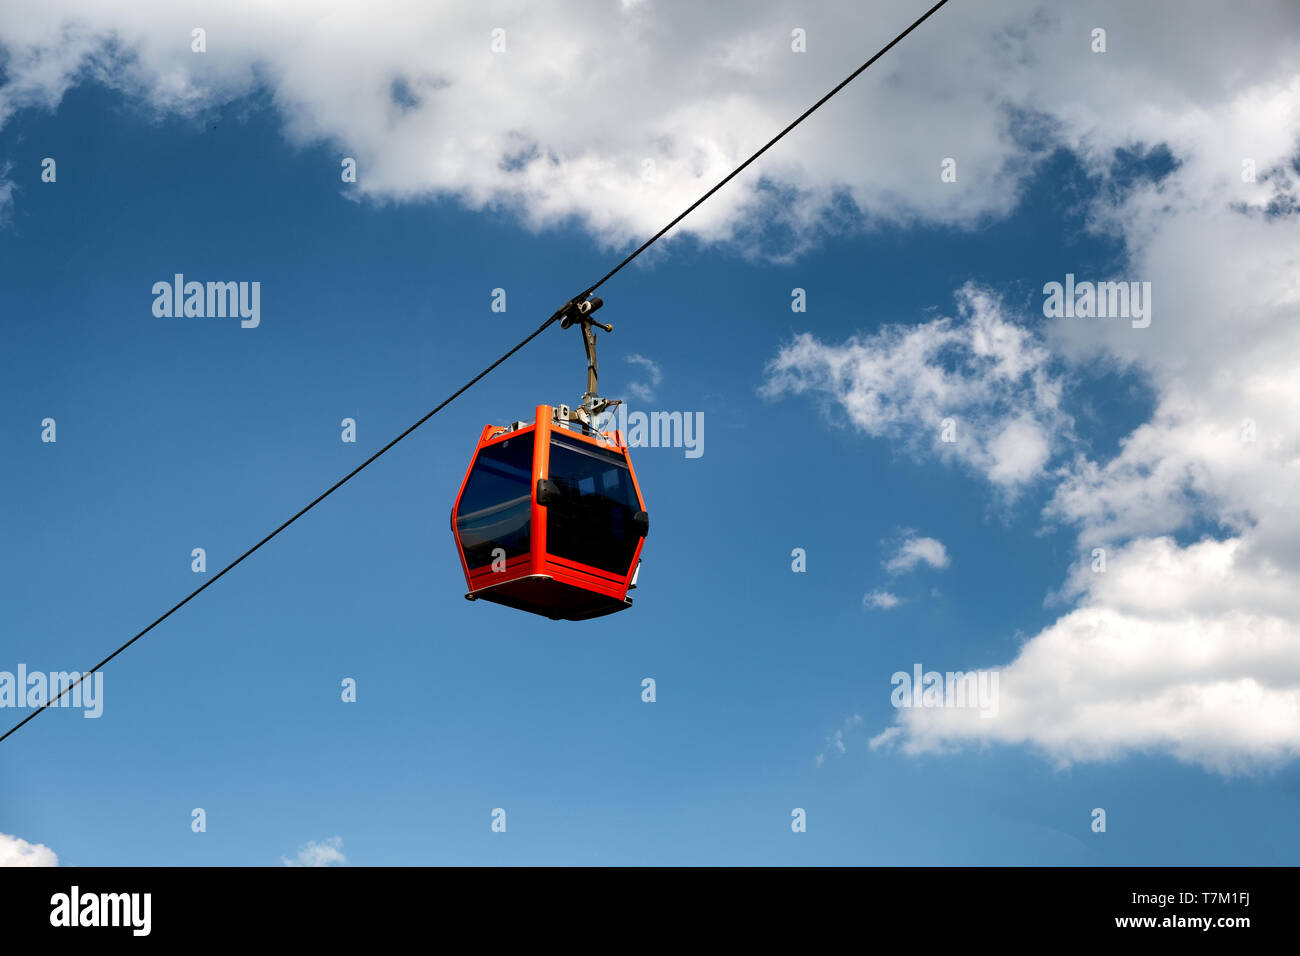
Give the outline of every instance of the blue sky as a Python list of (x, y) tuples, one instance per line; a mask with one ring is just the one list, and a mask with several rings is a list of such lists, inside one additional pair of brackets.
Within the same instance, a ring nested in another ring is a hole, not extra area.
[[(1138, 225), (1107, 226), (1097, 209), (1140, 211), (1165, 230), (1150, 197), (1196, 190), (1200, 141), (1108, 151), (1104, 165), (1070, 132), (1041, 137), (1012, 123), (1003, 141), (1015, 191), (945, 218), (926, 189), (879, 218), (866, 198), (891, 188), (868, 181), (835, 225), (752, 217), (733, 235), (714, 222), (664, 244), (601, 289), (615, 333), (601, 338), (602, 391), (617, 397), (648, 381), (642, 355), (662, 371), (647, 408), (705, 413), (704, 455), (689, 460), (679, 447), (632, 451), (653, 526), (632, 611), (573, 625), (466, 601), (447, 516), (482, 425), (528, 417), (536, 404), (578, 401), (584, 369), (578, 334), (554, 328), (106, 668), (103, 717), (51, 710), (0, 746), (0, 832), (49, 848), (63, 865), (277, 865), (331, 839), (349, 864), (1293, 864), (1300, 849), (1295, 735), (1286, 726), (1297, 643), (1258, 619), (1294, 622), (1287, 607), (1246, 587), (1229, 609), (1189, 607), (1150, 568), (1186, 583), (1176, 564), (1200, 543), (1247, 541), (1280, 512), (1271, 484), (1210, 473), (1181, 511), (1150, 491), (1134, 506), (1123, 476), (1096, 477), (1182, 391), (1170, 368), (1196, 367), (1209, 345), (1135, 356), (1129, 344), (1043, 318), (1042, 284), (1065, 276), (1169, 278)], [(374, 141), (359, 169), (383, 168), (386, 193), (340, 182), (341, 142), (285, 131), (290, 109), (259, 80), (184, 110), (126, 85), (80, 76), (52, 104), (0, 100), (0, 166), (9, 185), (0, 234), (0, 443), (5, 459), (0, 596), (0, 670), (77, 670), (92, 664), (202, 582), (189, 566), (196, 546), (216, 571), (420, 416), (620, 258), (641, 219), (606, 222), (580, 203), (539, 227), (537, 205), (426, 189)], [(879, 422), (854, 412), (871, 381), (826, 375), (835, 362), (870, 361), (944, 321), (966, 336), (965, 287), (986, 292), (996, 330), (1023, 330), (1011, 358), (1034, 369), (988, 397), (961, 337), (915, 369), (962, 383), (975, 440), (950, 454), (930, 439), (922, 395)], [(892, 673), (1003, 668), (1006, 710), (989, 725), (908, 723), (890, 704)], [(1217, 676), (1164, 676), (1160, 646), (1141, 643), (1171, 622), (1213, 654), (1271, 638), (1281, 670), (1248, 653), (1231, 675), (1278, 691), (1257, 712), (1216, 710)], [(179, 272), (191, 279), (260, 281), (261, 323), (153, 316), (151, 286)], [(1069, 677), (1072, 611), (1116, 624), (1138, 678)], [(1008, 480), (997, 429), (1024, 413), (1051, 449)], [(1121, 561), (1107, 581), (1060, 593), (1099, 540)], [(892, 574), (884, 565), (912, 538), (939, 540), (946, 560)], [(778, 147), (787, 161), (834, 145), (800, 132)], [(1162, 686), (1212, 701), (1167, 719)], [(842, 123), (862, 106), (854, 100), (809, 122)], [(40, 181), (42, 158), (57, 159), (57, 182)], [(345, 417), (357, 420), (357, 444), (339, 441)], [(807, 833), (791, 832), (791, 809), (807, 810)], [(358, 681), (357, 703), (339, 700), (345, 677)], [(897, 606), (873, 608), (863, 597), (884, 590)], [(40, 441), (45, 417), (57, 420), (57, 443)], [(507, 810), (507, 833), (490, 830), (495, 807)], [(807, 312), (791, 311), (793, 288), (807, 290)], [(507, 311), (491, 312), (492, 289), (506, 289)], [(192, 809), (206, 810), (207, 832), (191, 832)], [(657, 701), (641, 701), (642, 678), (655, 678)], [(806, 549), (807, 572), (792, 571), (793, 548)], [(1106, 833), (1091, 830), (1095, 807), (1107, 810)], [(1078, 688), (1079, 710), (1050, 702)], [(1268, 567), (1290, 574), (1281, 545)], [(1268, 445), (1285, 461), (1291, 438)], [(1161, 476), (1161, 460), (1131, 470)], [(6, 727), (27, 713), (0, 709)]]

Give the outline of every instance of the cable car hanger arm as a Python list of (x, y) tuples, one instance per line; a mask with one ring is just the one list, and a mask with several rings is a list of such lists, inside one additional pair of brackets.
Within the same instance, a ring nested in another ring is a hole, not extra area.
[(601, 297), (592, 297), (584, 301), (572, 300), (561, 310), (560, 328), (569, 328), (576, 324), (580, 326), (587, 363), (586, 390), (578, 407), (572, 410), (570, 418), (582, 424), (585, 430), (589, 429), (604, 411), (621, 403), (621, 400), (612, 400), (600, 398), (598, 390), (598, 365), (595, 327), (611, 334), (613, 325), (596, 321), (591, 315), (604, 305)]

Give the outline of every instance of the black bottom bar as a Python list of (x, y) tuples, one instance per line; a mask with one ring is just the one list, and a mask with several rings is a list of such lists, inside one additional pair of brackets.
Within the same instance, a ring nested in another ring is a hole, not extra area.
[(0, 910), (7, 944), (35, 937), (43, 941), (156, 940), (172, 943), (223, 940), (327, 942), (355, 936), (373, 943), (416, 937), (432, 942), (470, 939), (497, 944), (512, 937), (535, 946), (544, 941), (646, 942), (670, 947), (723, 933), (733, 950), (742, 939), (770, 943), (787, 935), (808, 945), (845, 933), (865, 947), (896, 938), (922, 945), (955, 938), (972, 944), (1093, 939), (1184, 945), (1196, 939), (1223, 947), (1292, 937), (1297, 926), (1295, 902), (1296, 870), (1276, 868), (992, 869), (531, 869), (57, 868), (0, 870)]

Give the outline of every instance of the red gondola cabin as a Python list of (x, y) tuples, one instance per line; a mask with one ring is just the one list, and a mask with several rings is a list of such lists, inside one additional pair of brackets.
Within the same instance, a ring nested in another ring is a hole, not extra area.
[(570, 421), (567, 408), (540, 405), (534, 422), (484, 428), (452, 511), (451, 524), (471, 600), (482, 599), (559, 620), (586, 620), (631, 607), (627, 592), (634, 587), (641, 551), (648, 528), (648, 517), (622, 432), (598, 432)]

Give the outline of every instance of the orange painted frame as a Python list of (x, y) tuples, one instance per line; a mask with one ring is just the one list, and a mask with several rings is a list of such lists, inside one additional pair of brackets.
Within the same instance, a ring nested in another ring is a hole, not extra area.
[[(536, 406), (536, 421), (520, 429), (508, 431), (502, 426), (488, 425), (484, 427), (451, 510), (451, 527), (470, 597), (487, 588), (530, 576), (540, 576), (619, 600), (625, 600), (639, 562), (645, 539), (640, 537), (626, 574), (620, 575), (550, 554), (546, 550), (547, 508), (537, 502), (537, 481), (549, 476), (549, 454), (552, 432), (556, 430), (551, 405)], [(479, 453), (483, 448), (508, 438), (519, 437), (531, 431), (534, 437), (530, 494), (531, 501), (529, 553), (508, 559), (504, 571), (493, 571), (490, 565), (475, 569), (468, 568), (456, 523), (456, 513)], [(620, 454), (628, 467), (640, 510), (645, 511), (645, 502), (621, 430), (587, 435), (575, 430), (559, 428), (566, 437)]]

